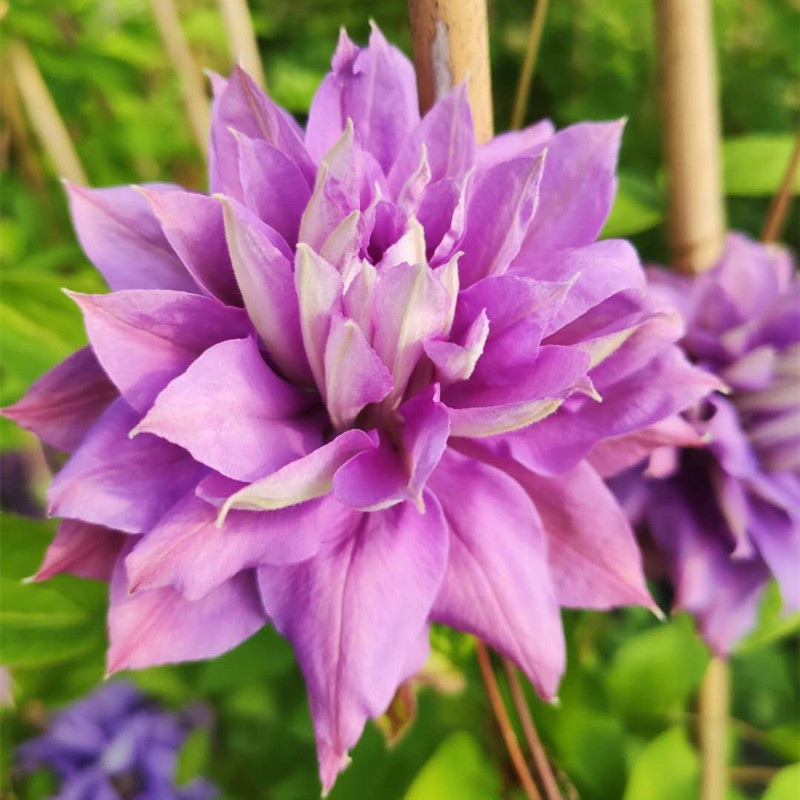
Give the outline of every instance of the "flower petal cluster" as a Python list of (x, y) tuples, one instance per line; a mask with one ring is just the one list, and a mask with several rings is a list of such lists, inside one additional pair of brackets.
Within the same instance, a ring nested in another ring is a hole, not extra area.
[(655, 450), (647, 466), (619, 476), (612, 483), (634, 518), (646, 523), (676, 587), (676, 606), (694, 614), (704, 637), (715, 652), (725, 655), (754, 624), (758, 601), (769, 578), (777, 578), (787, 610), (800, 610), (800, 333), (800, 283), (788, 253), (781, 248), (755, 242), (740, 234), (729, 234), (719, 262), (709, 271), (692, 278), (656, 269), (649, 271), (653, 295), (681, 310), (688, 327), (682, 345), (691, 360), (717, 375), (727, 388), (702, 401), (671, 424), (687, 426), (684, 450), (668, 446)]
[(644, 299), (645, 278), (634, 249), (624, 241), (596, 241), (612, 203), (621, 124), (579, 124), (558, 132), (547, 122), (476, 145), (465, 87), (457, 87), (420, 119), (413, 67), (376, 29), (363, 50), (342, 35), (329, 73), (314, 98), (305, 132), (238, 68), (227, 80), (214, 77), (209, 196), (163, 185), (92, 190), (69, 186), (72, 214), (80, 243), (113, 290), (106, 295), (72, 295), (84, 314), (90, 344), (44, 377), (6, 414), (72, 455), (49, 489), (50, 514), (65, 518), (38, 575), (41, 580), (61, 571), (110, 580), (110, 671), (215, 656), (270, 622), (292, 642), (308, 687), (324, 787), (330, 788), (368, 719), (384, 712), (399, 684), (424, 663), (432, 621), (475, 634), (519, 664), (544, 698), (554, 698), (566, 656), (559, 608), (650, 604), (635, 539), (623, 512), (586, 456), (599, 443), (661, 421), (705, 395), (712, 383), (675, 345), (683, 330), (677, 315), (651, 308)]
[(201, 778), (179, 787), (174, 784), (174, 774), (179, 750), (191, 727), (189, 721), (156, 709), (131, 684), (112, 681), (59, 713), (52, 719), (45, 734), (20, 746), (14, 753), (18, 767), (25, 774), (44, 767), (52, 769), (61, 781), (56, 799), (83, 800), (213, 800), (217, 795), (216, 788)]

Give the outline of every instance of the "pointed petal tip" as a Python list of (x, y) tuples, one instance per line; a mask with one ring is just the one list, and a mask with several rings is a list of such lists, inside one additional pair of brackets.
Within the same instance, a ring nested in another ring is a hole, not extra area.
[(349, 766), (352, 760), (347, 752), (338, 752), (332, 749), (325, 748), (326, 752), (320, 754), (320, 763), (319, 767), (322, 786), (321, 798), (327, 798), (334, 786), (339, 774)]

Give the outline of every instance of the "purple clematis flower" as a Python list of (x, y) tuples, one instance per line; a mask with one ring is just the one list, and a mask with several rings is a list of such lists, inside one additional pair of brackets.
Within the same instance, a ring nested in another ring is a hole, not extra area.
[(197, 779), (184, 786), (174, 786), (174, 774), (179, 750), (191, 727), (189, 721), (156, 709), (132, 686), (123, 682), (113, 682), (103, 686), (55, 716), (45, 734), (20, 746), (16, 752), (17, 765), (24, 774), (45, 767), (52, 769), (60, 780), (60, 789), (54, 800), (213, 800), (217, 795), (216, 789), (204, 779)]
[[(753, 625), (759, 598), (770, 576), (777, 578), (787, 610), (800, 610), (800, 330), (800, 284), (786, 250), (756, 243), (739, 234), (730, 234), (716, 267), (692, 279), (657, 269), (650, 273), (653, 294), (681, 309), (688, 326), (682, 345), (691, 359), (719, 376), (729, 389), (704, 400), (671, 424), (685, 429), (687, 450), (663, 447), (653, 452), (646, 470), (639, 466), (611, 481), (636, 521), (645, 523), (663, 556), (676, 589), (676, 606), (695, 615), (702, 634), (715, 653), (726, 654)], [(612, 464), (627, 445), (635, 453), (638, 433), (619, 442), (603, 443), (593, 455), (596, 465)]]
[(292, 642), (307, 683), (324, 788), (329, 790), (368, 718), (383, 713), (399, 684), (424, 664), (431, 621), (479, 636), (520, 665), (544, 698), (554, 698), (566, 654), (559, 608), (650, 604), (634, 536), (620, 507), (586, 457), (598, 442), (650, 426), (689, 406), (716, 384), (674, 345), (683, 333), (678, 316), (651, 308), (644, 299), (645, 278), (634, 249), (625, 241), (596, 241), (612, 202), (621, 124), (579, 124), (557, 133), (547, 121), (476, 147), (465, 87), (456, 88), (420, 120), (413, 67), (375, 28), (368, 47), (360, 50), (343, 33), (329, 73), (314, 98), (305, 133), (238, 68), (227, 81), (215, 76), (210, 161), (210, 197), (163, 185), (92, 190), (68, 186), (77, 236), (113, 291), (106, 295), (72, 295), (84, 314), (90, 345), (44, 376), (7, 415), (73, 455), (49, 489), (50, 514), (65, 518), (37, 578), (63, 571), (110, 580), (108, 670), (211, 657), (234, 646), (269, 621)]

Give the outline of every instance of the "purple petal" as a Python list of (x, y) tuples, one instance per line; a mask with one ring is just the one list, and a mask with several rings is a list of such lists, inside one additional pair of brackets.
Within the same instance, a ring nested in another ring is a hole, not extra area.
[(133, 595), (128, 593), (124, 559), (120, 559), (112, 577), (109, 602), (108, 625), (110, 643), (107, 658), (107, 671), (111, 673), (126, 669), (139, 669), (156, 665), (211, 658), (229, 650), (253, 634), (267, 622), (252, 573), (245, 572), (220, 585), (198, 600), (188, 601), (172, 588), (165, 588), (139, 592)]
[(89, 579), (109, 581), (118, 556), (127, 538), (124, 534), (96, 525), (89, 524), (76, 520), (67, 519), (61, 523), (55, 536), (48, 548), (43, 561), (33, 580), (42, 581), (61, 573), (66, 573)]
[(129, 533), (140, 533), (149, 530), (171, 506), (197, 483), (204, 469), (191, 459), (185, 451), (148, 433), (129, 439), (129, 433), (139, 420), (138, 416), (121, 398), (112, 404), (88, 433), (83, 443), (53, 481), (48, 493), (50, 515), (77, 519)]
[(446, 574), (432, 613), (432, 619), (477, 636), (519, 664), (543, 698), (553, 699), (565, 664), (565, 645), (556, 595), (549, 572), (545, 533), (534, 506), (522, 487), (498, 469), (459, 455), (449, 450), (429, 483), (442, 506), (450, 533), (450, 550)]
[(616, 168), (618, 152), (624, 122), (609, 123), (583, 123), (571, 126), (555, 134), (547, 141), (547, 160), (540, 186), (539, 207), (530, 227), (522, 252), (533, 253), (588, 245), (595, 241), (610, 211), (617, 188)]
[(236, 138), (240, 156), (240, 178), (243, 190), (243, 203), (271, 228), (281, 235), (291, 247), (296, 244), (302, 214), (311, 196), (310, 189), (297, 165), (277, 148), (260, 139), (252, 139), (239, 134)]
[(181, 191), (177, 192), (154, 192), (142, 190), (162, 228), (165, 237), (197, 284), (210, 296), (218, 299), (228, 305), (241, 306), (242, 300), (233, 271), (226, 241), (221, 208), (216, 200), (205, 195)]
[(365, 149), (373, 155), (387, 174), (403, 144), (419, 121), (415, 73), (409, 60), (397, 49), (389, 45), (374, 23), (368, 48), (362, 49), (356, 48), (343, 31), (333, 62), (333, 71), (322, 83), (311, 105), (305, 143), (318, 161), (344, 130), (348, 118), (352, 119)]
[(569, 472), (555, 477), (540, 476), (527, 471), (515, 472), (515, 476), (531, 497), (542, 519), (548, 540), (548, 557), (559, 605), (563, 607), (605, 609), (626, 605), (641, 605), (656, 609), (648, 591), (642, 569), (642, 559), (631, 527), (614, 496), (592, 467), (584, 462)]
[(349, 427), (367, 404), (379, 402), (390, 392), (393, 386), (391, 374), (367, 341), (357, 323), (338, 314), (332, 318), (330, 333), (325, 347), (324, 368), (326, 383), (326, 404), (333, 426), (339, 430)]
[(466, 84), (461, 84), (448, 95), (434, 105), (413, 132), (404, 136), (402, 147), (389, 175), (389, 183), (396, 197), (406, 181), (418, 167), (423, 147), (426, 149), (432, 182), (461, 175), (471, 169), (475, 162), (476, 147), (474, 131), (469, 106)]
[(257, 570), (265, 609), (279, 630), (292, 642), (306, 680), (317, 741), (323, 790), (328, 791), (347, 760), (347, 752), (359, 738), (366, 719), (381, 714), (390, 702), (399, 683), (407, 676), (409, 658), (417, 652), (419, 639), (444, 573), (447, 556), (447, 538), (441, 514), (434, 500), (423, 516), (407, 503), (385, 511), (367, 514), (351, 513), (334, 521), (337, 541), (315, 558), (293, 567), (265, 567)]
[(464, 236), (458, 247), (464, 252), (459, 262), (461, 285), (467, 287), (488, 276), (503, 273), (518, 253), (531, 221), (535, 217), (544, 162), (544, 156), (533, 158), (517, 159), (494, 166), (474, 179), (467, 211), (467, 222)]
[(362, 451), (377, 446), (374, 437), (359, 429), (350, 429), (306, 456), (295, 461), (230, 496), (222, 507), (221, 519), (232, 509), (261, 511), (279, 509), (298, 504), (329, 493), (332, 488), (333, 477), (340, 466)]
[(135, 592), (171, 586), (188, 600), (197, 600), (241, 571), (264, 563), (279, 564), (300, 562), (315, 555), (319, 548), (322, 535), (320, 503), (310, 503), (299, 507), (267, 512), (230, 511), (221, 530), (216, 525), (217, 509), (190, 493), (175, 505), (146, 536), (140, 540), (125, 560), (130, 591)]
[(248, 313), (276, 364), (283, 374), (298, 383), (309, 383), (311, 376), (301, 338), (298, 302), (295, 290), (290, 251), (281, 237), (242, 205), (227, 198), (220, 198), (223, 210), (226, 235), (234, 270)]
[(134, 432), (154, 434), (186, 449), (196, 460), (229, 477), (243, 481), (252, 481), (305, 455), (321, 444), (321, 429), (312, 420), (292, 421), (309, 410), (310, 397), (276, 375), (264, 361), (253, 337), (223, 342), (207, 350), (181, 375), (174, 379), (158, 396), (152, 408), (137, 426)]
[[(196, 293), (198, 287), (165, 237), (161, 227), (146, 198), (133, 187), (116, 187), (104, 189), (89, 189), (65, 182), (75, 231), (85, 253), (104, 277), (112, 290), (135, 289), (167, 289)], [(150, 184), (143, 187), (153, 192), (177, 191), (180, 187), (163, 184)]]
[(466, 331), (463, 337), (463, 344), (445, 340), (433, 339), (426, 340), (423, 345), (426, 354), (436, 366), (438, 376), (445, 384), (469, 379), (473, 372), (477, 363), (483, 352), (489, 332), (489, 321), (484, 308)]
[(201, 296), (171, 291), (131, 290), (111, 293), (107, 295), (69, 294), (82, 310), (90, 342), (100, 364), (131, 406), (143, 413), (149, 409), (159, 392), (174, 378), (185, 370), (199, 354), (220, 341), (250, 335), (250, 324), (244, 311), (224, 306), (213, 300)]
[(31, 430), (45, 442), (58, 449), (71, 452), (77, 448), (89, 429), (107, 407), (118, 395), (116, 388), (107, 377), (90, 347), (85, 347), (70, 356), (36, 381), (29, 389), (26, 395), (15, 404), (2, 410), (2, 415)]
[(477, 161), (479, 169), (487, 169), (498, 164), (517, 158), (538, 155), (556, 132), (553, 123), (548, 120), (543, 120), (520, 131), (509, 131), (500, 134), (478, 148), (477, 155)]

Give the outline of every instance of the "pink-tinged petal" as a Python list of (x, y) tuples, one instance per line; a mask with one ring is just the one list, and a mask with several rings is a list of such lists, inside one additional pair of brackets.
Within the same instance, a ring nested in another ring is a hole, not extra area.
[(706, 445), (706, 440), (681, 416), (675, 415), (654, 424), (613, 439), (608, 439), (597, 443), (588, 454), (587, 461), (605, 478), (609, 478), (643, 461), (660, 448), (697, 448)]
[(515, 158), (535, 156), (542, 152), (548, 142), (556, 132), (555, 127), (550, 120), (543, 120), (520, 131), (509, 131), (498, 135), (478, 148), (477, 155), (477, 162), (479, 169), (483, 170)]
[(381, 401), (393, 389), (392, 377), (387, 368), (367, 341), (357, 323), (337, 314), (332, 318), (330, 333), (325, 347), (324, 368), (326, 383), (325, 400), (330, 419), (336, 429), (344, 429), (351, 424), (366, 405)]
[(571, 126), (553, 135), (547, 143), (547, 161), (540, 186), (539, 205), (537, 213), (530, 226), (522, 252), (547, 251), (587, 245), (595, 241), (610, 211), (617, 188), (616, 165), (624, 121), (610, 123), (583, 123)]
[(175, 505), (136, 545), (125, 560), (129, 591), (136, 592), (171, 586), (188, 600), (197, 600), (243, 570), (263, 564), (286, 564), (299, 562), (314, 556), (319, 549), (323, 533), (321, 501), (314, 501), (299, 507), (267, 512), (230, 511), (221, 530), (216, 525), (217, 509), (190, 492)]
[(332, 520), (339, 538), (315, 558), (293, 567), (264, 567), (257, 571), (265, 609), (279, 631), (291, 640), (306, 681), (317, 742), (323, 788), (327, 792), (347, 760), (347, 751), (356, 744), (367, 718), (380, 715), (387, 708), (400, 682), (407, 676), (409, 658), (417, 653), (420, 635), (441, 582), (447, 559), (447, 535), (438, 505), (433, 499), (424, 515), (407, 503), (373, 514), (350, 513)]
[(769, 571), (760, 559), (732, 559), (725, 532), (725, 524), (710, 504), (688, 503), (683, 494), (662, 482), (653, 496), (651, 511), (648, 516), (653, 537), (668, 559), (676, 589), (675, 606), (696, 616), (703, 637), (717, 655), (727, 655), (735, 645), (754, 625), (762, 592), (769, 578)]
[(207, 294), (220, 300), (227, 305), (242, 306), (242, 300), (233, 271), (226, 241), (221, 208), (216, 200), (205, 195), (187, 192), (154, 192), (142, 190), (162, 228), (165, 237), (197, 284)]
[(311, 375), (301, 338), (299, 309), (291, 262), (291, 253), (283, 238), (242, 205), (227, 198), (220, 198), (223, 211), (225, 230), (235, 275), (248, 313), (274, 361), (284, 375), (299, 383), (310, 383)]
[(633, 532), (623, 510), (596, 471), (583, 462), (570, 472), (554, 477), (539, 476), (526, 470), (514, 471), (514, 476), (530, 495), (541, 517), (547, 535), (549, 564), (559, 603), (563, 607), (603, 609), (627, 605), (642, 605), (657, 610), (647, 588), (642, 567), (642, 558)]
[(599, 441), (619, 437), (663, 420), (684, 409), (708, 393), (710, 388), (707, 374), (690, 365), (678, 349), (672, 346), (665, 353), (625, 379), (602, 389), (603, 402), (599, 403), (588, 397), (576, 396), (553, 417), (545, 419), (508, 440), (514, 457), (538, 474), (556, 474), (574, 468)]
[(139, 669), (157, 665), (212, 658), (231, 649), (260, 629), (267, 622), (252, 572), (242, 573), (220, 585), (198, 600), (189, 601), (171, 587), (129, 594), (124, 557), (120, 558), (111, 581), (108, 614), (109, 648), (107, 656), (107, 670), (109, 674), (125, 669)]
[(240, 176), (239, 152), (232, 129), (252, 139), (263, 140), (279, 150), (298, 166), (309, 186), (313, 183), (315, 168), (302, 142), (302, 132), (292, 118), (266, 95), (259, 88), (241, 67), (237, 66), (233, 71), (221, 94), (214, 102), (209, 153), (211, 193), (221, 192), (240, 201), (244, 200)]
[(298, 245), (294, 278), (299, 307), (300, 323), (302, 340), (313, 377), (320, 391), (324, 391), (326, 385), (324, 364), (326, 345), (330, 329), (332, 314), (341, 312), (341, 299), (343, 288), (341, 276), (331, 264), (305, 245)]
[(774, 378), (778, 360), (778, 354), (774, 348), (767, 346), (762, 346), (753, 350), (720, 372), (720, 376), (726, 383), (735, 390), (744, 391), (755, 391), (762, 390), (768, 387)]
[(196, 460), (229, 477), (248, 482), (270, 473), (307, 454), (322, 443), (321, 426), (311, 419), (296, 419), (308, 411), (313, 398), (278, 377), (264, 361), (253, 337), (223, 342), (209, 349), (159, 394), (153, 406), (134, 430), (136, 434), (154, 434), (186, 449)]
[[(546, 345), (540, 349), (537, 357), (521, 376), (518, 368), (509, 369), (506, 374), (497, 373), (495, 385), (480, 384), (475, 380), (452, 385), (444, 389), (444, 399), (450, 411), (452, 436), (485, 437), (516, 430), (540, 421), (554, 412), (570, 394), (577, 392), (592, 395), (594, 390), (586, 374), (590, 357), (575, 348)], [(596, 396), (589, 402), (597, 402)]]
[(463, 344), (439, 339), (429, 339), (422, 343), (426, 354), (436, 366), (438, 376), (445, 384), (469, 379), (473, 373), (475, 367), (483, 352), (490, 329), (489, 320), (484, 308), (466, 331), (462, 339)]
[(98, 362), (91, 348), (85, 347), (70, 356), (36, 381), (23, 398), (13, 405), (4, 409), (0, 413), (23, 427), (32, 431), (46, 443), (58, 449), (71, 452), (77, 448), (88, 430), (107, 407), (119, 394)]
[[(134, 188), (125, 186), (102, 189), (89, 189), (65, 182), (74, 227), (82, 248), (95, 266), (101, 273), (112, 290), (137, 289), (165, 289), (195, 292), (198, 287), (165, 237), (161, 227), (146, 198)], [(152, 192), (173, 191), (181, 187), (163, 184), (149, 184), (144, 187)]]
[(150, 529), (170, 507), (197, 483), (204, 471), (184, 450), (149, 434), (129, 439), (129, 433), (139, 420), (138, 415), (121, 399), (112, 404), (88, 433), (83, 443), (54, 479), (48, 493), (50, 515), (78, 519), (128, 533), (142, 533)]
[(373, 335), (372, 307), (373, 303), (372, 299), (377, 276), (376, 268), (366, 260), (362, 260), (358, 270), (347, 287), (343, 296), (342, 305), (345, 316), (355, 321), (368, 341), (372, 341)]
[(423, 263), (401, 264), (379, 275), (374, 294), (374, 314), (375, 334), (373, 346), (385, 364), (390, 367), (394, 381), (393, 398), (401, 397), (410, 376), (423, 352), (423, 342), (430, 337), (446, 333), (453, 299), (447, 288), (429, 268), (427, 264)]
[(305, 141), (310, 151), (318, 161), (343, 131), (348, 118), (352, 120), (366, 150), (374, 156), (384, 172), (388, 172), (404, 142), (418, 123), (419, 117), (415, 72), (409, 60), (397, 49), (389, 45), (374, 23), (368, 48), (358, 49), (342, 32), (337, 50), (333, 60), (333, 72), (322, 83), (311, 105)]
[(569, 291), (553, 316), (548, 328), (548, 332), (557, 330), (573, 321), (608, 298), (620, 292), (631, 290), (642, 296), (645, 291), (645, 275), (635, 250), (628, 242), (621, 240), (604, 240), (581, 247), (560, 249), (554, 252), (549, 251), (525, 250), (515, 259), (510, 271), (514, 274), (529, 276), (536, 279), (569, 285)]
[(518, 252), (536, 212), (545, 158), (540, 156), (536, 158), (517, 159), (497, 165), (476, 177), (472, 186), (467, 212), (465, 233), (459, 247), (463, 252), (459, 265), (462, 286), (467, 287), (488, 276), (505, 272)]
[(127, 539), (125, 534), (100, 526), (86, 523), (76, 520), (67, 519), (61, 522), (54, 538), (48, 548), (42, 563), (32, 580), (41, 581), (49, 579), (57, 574), (66, 573), (85, 578), (104, 581), (109, 581), (118, 556)]
[(243, 135), (236, 136), (240, 157), (240, 178), (243, 190), (243, 203), (272, 229), (277, 231), (290, 246), (296, 245), (302, 214), (311, 196), (311, 191), (298, 166), (277, 148), (260, 139), (251, 139)]
[(468, 174), (455, 179), (448, 178), (432, 184), (425, 189), (416, 212), (416, 217), (424, 229), (428, 260), (432, 266), (439, 266), (451, 258), (457, 250), (465, 229), (467, 217), (467, 192), (470, 182)]
[(452, 92), (433, 106), (413, 132), (405, 137), (403, 145), (389, 175), (389, 184), (396, 197), (409, 176), (413, 174), (419, 164), (423, 147), (425, 147), (433, 183), (449, 177), (457, 177), (471, 169), (475, 163), (476, 143), (465, 83), (455, 88)]
[(69, 293), (83, 313), (88, 337), (99, 362), (129, 404), (142, 413), (149, 409), (159, 392), (175, 377), (183, 372), (199, 354), (220, 341), (247, 336), (252, 331), (244, 310), (227, 307), (209, 298), (181, 292), (148, 290), (130, 290), (101, 295)]
[(345, 504), (367, 511), (383, 509), (407, 499), (423, 509), (423, 492), (427, 481), (443, 455), (450, 431), (448, 411), (440, 401), (438, 387), (430, 386), (399, 407), (395, 426), (396, 438), (382, 437), (377, 448), (360, 453), (342, 466), (334, 476), (333, 487), (336, 497)]
[(259, 511), (268, 511), (289, 507), (329, 493), (332, 488), (333, 477), (337, 470), (352, 457), (365, 450), (377, 446), (374, 437), (359, 429), (350, 429), (308, 455), (291, 463), (259, 481), (253, 483), (230, 496), (224, 503), (220, 515), (221, 520), (232, 509)]
[(552, 700), (565, 665), (565, 645), (555, 590), (550, 576), (545, 533), (533, 503), (520, 485), (500, 470), (449, 451), (431, 478), (430, 486), (441, 504), (450, 533), (450, 547), (447, 571), (431, 616), (435, 620), (477, 636), (516, 662), (530, 679), (542, 697)]

